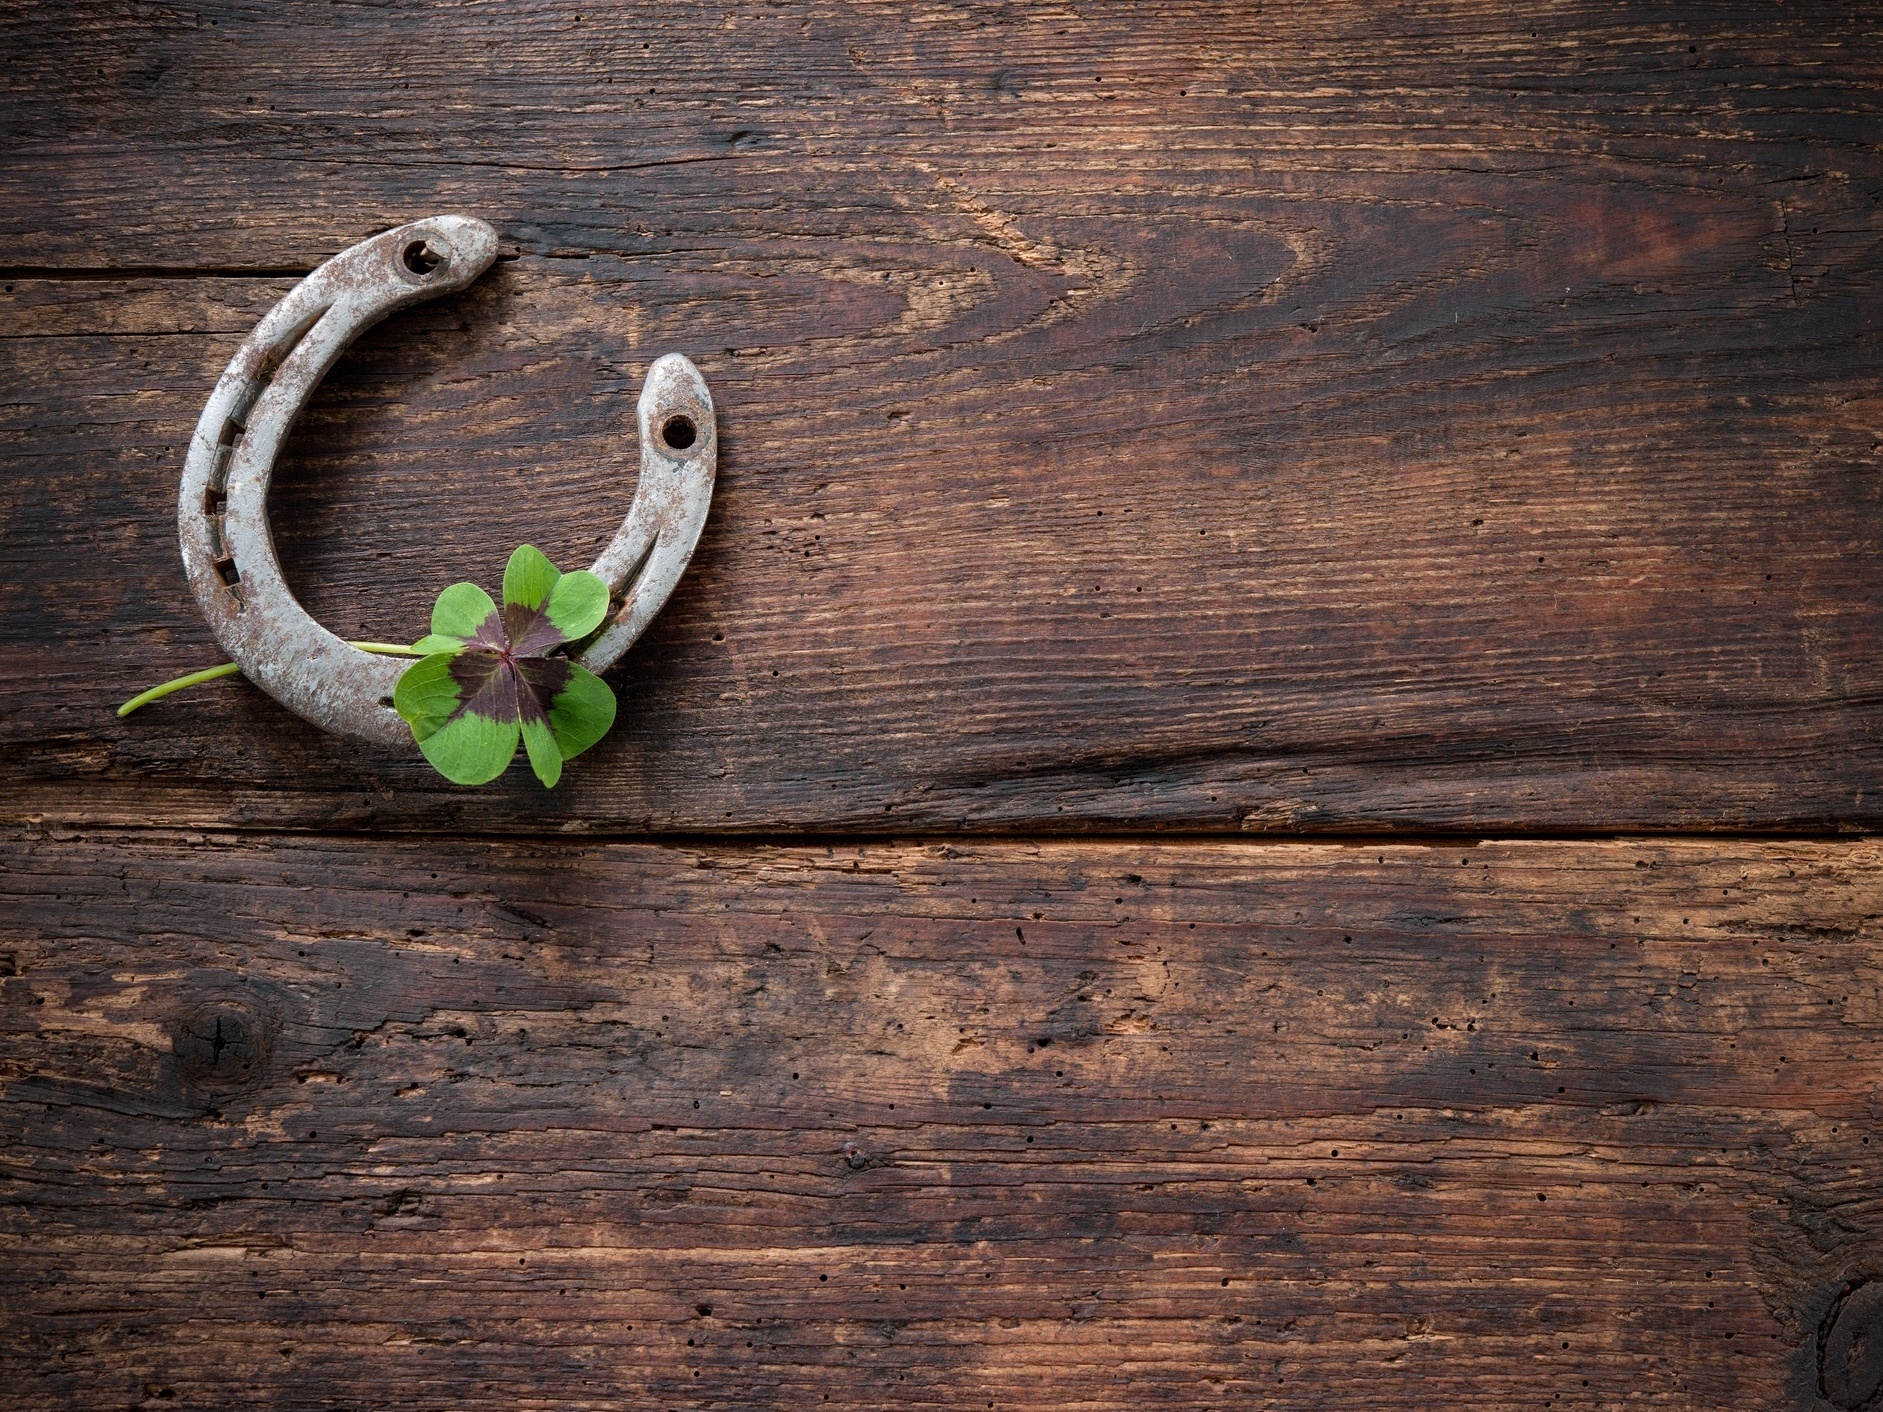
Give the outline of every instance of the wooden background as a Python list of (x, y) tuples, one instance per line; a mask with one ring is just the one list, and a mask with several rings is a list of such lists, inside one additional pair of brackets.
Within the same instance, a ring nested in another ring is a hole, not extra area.
[[(1883, 818), (1883, 15), (1834, 3), (1288, 4), (208, 4), (0, 4), (0, 1405), (11, 1407), (1876, 1407), (1883, 1398), (1883, 857), (1867, 839)], [(621, 671), (618, 728), (547, 794), (522, 770), (467, 793), (410, 758), (324, 738), (239, 681), (113, 718), (134, 690), (217, 658), (180, 573), (173, 505), (186, 437), (233, 347), (300, 274), (376, 229), (444, 210), (491, 220), (505, 256), (470, 292), (405, 313), (360, 340), (302, 417), (278, 480), (273, 522), (291, 582), (343, 634), (409, 640), (444, 583), (494, 577), (518, 541), (585, 563), (632, 497), (632, 398), (655, 355), (693, 356), (720, 405), (720, 488), (694, 568)]]

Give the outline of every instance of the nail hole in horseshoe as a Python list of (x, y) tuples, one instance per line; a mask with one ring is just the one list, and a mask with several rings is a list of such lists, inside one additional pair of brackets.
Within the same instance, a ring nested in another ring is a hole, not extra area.
[(691, 447), (697, 438), (697, 429), (693, 419), (684, 415), (675, 415), (668, 418), (662, 425), (661, 434), (666, 445), (673, 450), (684, 450)]
[(311, 312), (259, 361), (252, 376), (240, 385), (219, 431), (210, 477), (205, 488), (203, 508), (214, 567), (239, 613), (245, 610), (240, 575), (226, 541), (229, 475), (237, 447), (244, 437), (250, 415), (290, 353), (325, 312), (324, 306)]
[(227, 502), (227, 486), (232, 457), (232, 448), (226, 443), (218, 446), (209, 481), (205, 488), (204, 515), (213, 519), (226, 514)]
[(420, 240), (408, 244), (404, 249), (401, 256), (402, 262), (409, 271), (420, 276), (430, 276), (443, 262), (443, 257), (433, 251), (426, 241)]

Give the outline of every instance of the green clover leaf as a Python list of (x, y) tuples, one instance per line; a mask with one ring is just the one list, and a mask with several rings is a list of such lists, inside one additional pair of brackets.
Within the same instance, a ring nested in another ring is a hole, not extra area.
[[(456, 583), (439, 594), (433, 609), (430, 633), (412, 646), (356, 640), (349, 645), (371, 653), (421, 657), (397, 681), (393, 702), (428, 760), (452, 782), (469, 785), (488, 783), (509, 767), (521, 739), (535, 774), (547, 788), (559, 782), (562, 764), (596, 744), (614, 723), (618, 705), (611, 688), (560, 650), (574, 644), (575, 651), (600, 630), (611, 603), (607, 584), (588, 570), (562, 574), (537, 548), (524, 544), (513, 553), (504, 573), (502, 609), (474, 583)], [(177, 677), (140, 693), (116, 708), (120, 717), (177, 692), (240, 672), (237, 664), (228, 663)]]
[(495, 779), (512, 763), (520, 737), (534, 772), (547, 788), (559, 782), (562, 764), (596, 743), (612, 726), (618, 706), (612, 690), (597, 677), (556, 650), (593, 634), (607, 613), (610, 597), (605, 582), (586, 570), (561, 574), (537, 548), (524, 544), (513, 553), (505, 570), (501, 610), (484, 590), (471, 583), (456, 583), (438, 594), (429, 632), (413, 649), (428, 654), (401, 675), (394, 692), (394, 706), (411, 727), (422, 752), (439, 772), (457, 784), (476, 785)]

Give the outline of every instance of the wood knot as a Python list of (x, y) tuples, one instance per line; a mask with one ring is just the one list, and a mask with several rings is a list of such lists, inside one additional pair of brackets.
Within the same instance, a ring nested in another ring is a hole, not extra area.
[(1847, 1288), (1826, 1315), (1819, 1334), (1819, 1389), (1826, 1400), (1845, 1412), (1866, 1412), (1879, 1404), (1883, 1390), (1883, 1282), (1860, 1281)]
[(212, 1089), (234, 1089), (251, 1083), (262, 1073), (267, 1057), (266, 1033), (260, 1020), (245, 1009), (226, 1003), (205, 1004), (185, 1013), (172, 1029), (172, 1050), (185, 1077)]

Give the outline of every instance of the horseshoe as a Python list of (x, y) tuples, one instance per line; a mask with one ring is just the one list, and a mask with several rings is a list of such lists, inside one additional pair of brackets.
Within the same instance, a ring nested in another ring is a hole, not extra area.
[[(186, 574), (215, 639), (248, 678), (285, 707), (325, 730), (379, 744), (414, 746), (411, 730), (392, 707), (393, 686), (409, 662), (359, 650), (322, 627), (297, 601), (284, 580), (266, 513), (275, 460), (287, 432), (326, 372), (358, 336), (392, 312), (470, 286), (497, 258), (497, 232), (480, 219), (441, 214), (398, 227), (354, 245), (320, 265), (281, 300), (242, 343), (214, 388), (190, 442), (179, 491), (178, 533)], [(639, 479), (624, 523), (591, 569), (608, 584), (612, 600), (601, 632), (578, 661), (599, 675), (617, 662), (664, 605), (692, 556), (705, 522), (715, 481), (717, 440), (713, 403), (702, 375), (686, 357), (667, 353), (652, 364), (638, 402)]]

